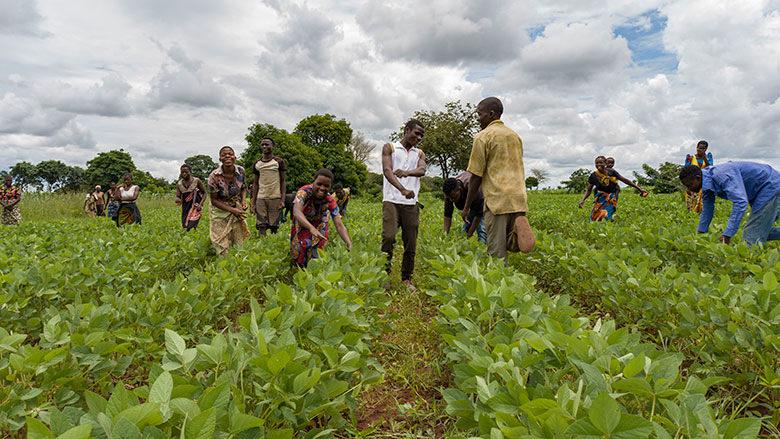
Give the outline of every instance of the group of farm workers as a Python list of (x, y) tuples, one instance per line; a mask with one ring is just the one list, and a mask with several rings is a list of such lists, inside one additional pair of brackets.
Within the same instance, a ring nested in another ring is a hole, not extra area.
[[(338, 187), (331, 193), (335, 177), (329, 169), (321, 169), (315, 174), (311, 183), (300, 187), (295, 194), (286, 194), (286, 160), (273, 155), (274, 139), (264, 138), (260, 143), (262, 155), (252, 166), (254, 178), (250, 188), (245, 187), (245, 169), (237, 164), (233, 147), (225, 146), (219, 149), (219, 166), (211, 172), (206, 183), (193, 175), (189, 164), (182, 165), (176, 187), (176, 203), (182, 207), (181, 224), (186, 231), (197, 227), (205, 199), (209, 196), (210, 238), (218, 254), (225, 255), (231, 247), (243, 242), (249, 235), (245, 220), (247, 209), (247, 189), (259, 234), (277, 233), (280, 221), (291, 212), (290, 259), (294, 265), (305, 267), (329, 241), (329, 221), (333, 221), (339, 235), (350, 250), (352, 243), (343, 219), (350, 197), (349, 188)], [(489, 255), (506, 259), (508, 252), (530, 252), (536, 241), (526, 215), (528, 210), (523, 159), (523, 144), (520, 136), (502, 122), (503, 106), (499, 98), (489, 97), (477, 104), (476, 114), (481, 130), (475, 135), (466, 172), (444, 181), (444, 232), (449, 233), (455, 208), (461, 211), (463, 229), (469, 237), (476, 233), (480, 242), (486, 243)], [(736, 233), (749, 205), (752, 210), (743, 232), (743, 240), (750, 245), (780, 239), (780, 228), (774, 225), (780, 218), (780, 173), (769, 165), (751, 162), (729, 162), (715, 166), (706, 141), (698, 142), (695, 154), (687, 156), (679, 177), (686, 189), (685, 197), (688, 209), (700, 214), (698, 233), (706, 233), (712, 220), (716, 196), (733, 202), (732, 213), (719, 241), (728, 243)], [(426, 156), (418, 146), (425, 136), (425, 127), (419, 120), (411, 119), (405, 124), (401, 140), (382, 147), (382, 251), (386, 253), (388, 273), (399, 227), (403, 246), (401, 280), (410, 289), (412, 284), (420, 213), (419, 195), (420, 181), (427, 169)], [(579, 207), (594, 193), (590, 221), (612, 221), (617, 208), (621, 182), (635, 189), (645, 198), (648, 192), (616, 171), (613, 157), (597, 156)], [(125, 174), (121, 186), (113, 183), (105, 194), (99, 185), (85, 199), (85, 211), (90, 215), (111, 217), (118, 225), (141, 223), (141, 215), (136, 203), (140, 190), (132, 181), (132, 175)], [(7, 175), (0, 193), (2, 224), (18, 224), (21, 219), (18, 206), (22, 192)]]

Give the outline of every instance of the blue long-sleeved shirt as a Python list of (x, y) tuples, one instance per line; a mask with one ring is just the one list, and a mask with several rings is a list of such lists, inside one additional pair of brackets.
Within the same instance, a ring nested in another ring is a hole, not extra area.
[(749, 204), (755, 212), (780, 193), (780, 173), (769, 165), (752, 162), (727, 162), (727, 163), (702, 169), (703, 209), (700, 218), (698, 231), (702, 233), (707, 232), (713, 217), (716, 196), (732, 201), (732, 210), (723, 236), (733, 237), (736, 233)]

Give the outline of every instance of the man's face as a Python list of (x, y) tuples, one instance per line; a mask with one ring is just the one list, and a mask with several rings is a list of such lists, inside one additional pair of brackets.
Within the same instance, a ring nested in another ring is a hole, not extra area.
[(694, 176), (682, 181), (683, 185), (689, 190), (693, 192), (699, 192), (702, 188), (702, 180), (701, 176)]
[(269, 155), (272, 153), (273, 145), (272, 141), (268, 139), (265, 139), (261, 141), (261, 149), (264, 155)]
[(225, 148), (220, 151), (219, 157), (220, 161), (223, 165), (227, 165), (229, 166), (235, 164), (235, 154), (233, 150), (229, 148)]
[(7, 175), (4, 179), (4, 183), (6, 187), (10, 187), (12, 184), (12, 177), (8, 176)]
[(330, 190), (331, 186), (331, 179), (323, 175), (318, 175), (313, 184), (314, 194), (317, 199), (321, 199), (325, 198), (328, 194)]
[(407, 130), (404, 133), (404, 137), (406, 141), (409, 145), (413, 147), (418, 145), (422, 141), (425, 132), (424, 128), (416, 124), (415, 127)]
[(462, 194), (461, 188), (460, 187), (456, 187), (456, 188), (452, 190), (448, 196), (451, 202), (456, 203), (459, 201)]
[(186, 167), (182, 167), (180, 171), (181, 178), (185, 180), (189, 179), (190, 177), (190, 169)]
[(702, 157), (705, 155), (708, 148), (707, 146), (703, 144), (699, 144), (698, 146), (697, 144), (697, 156)]
[(129, 175), (127, 175), (123, 177), (123, 180), (126, 185), (130, 185), (132, 182), (132, 177)]
[(493, 118), (493, 111), (489, 110), (483, 105), (478, 105), (476, 111), (477, 118), (481, 128), (484, 129), (492, 122)]

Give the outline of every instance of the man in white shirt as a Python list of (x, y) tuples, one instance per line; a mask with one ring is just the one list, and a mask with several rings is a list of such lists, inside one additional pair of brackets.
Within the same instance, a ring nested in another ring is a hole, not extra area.
[(390, 273), (393, 249), (395, 243), (398, 226), (402, 228), (402, 239), (404, 250), (401, 272), (401, 280), (410, 290), (415, 288), (411, 281), (414, 265), (419, 222), (418, 198), (421, 178), (426, 173), (426, 162), (424, 153), (417, 146), (424, 137), (424, 127), (419, 121), (412, 119), (405, 124), (403, 136), (399, 142), (385, 144), (382, 151), (383, 183), (383, 196), (382, 251), (387, 253), (387, 272)]

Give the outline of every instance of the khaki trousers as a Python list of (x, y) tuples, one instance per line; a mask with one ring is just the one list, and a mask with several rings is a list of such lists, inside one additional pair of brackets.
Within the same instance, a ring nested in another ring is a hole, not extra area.
[(487, 245), (488, 253), (492, 256), (506, 259), (508, 251), (518, 252), (518, 247), (517, 237), (514, 226), (515, 219), (519, 216), (524, 216), (526, 212), (518, 212), (496, 215), (491, 212), (486, 206), (484, 212), (484, 219), (487, 230)]

